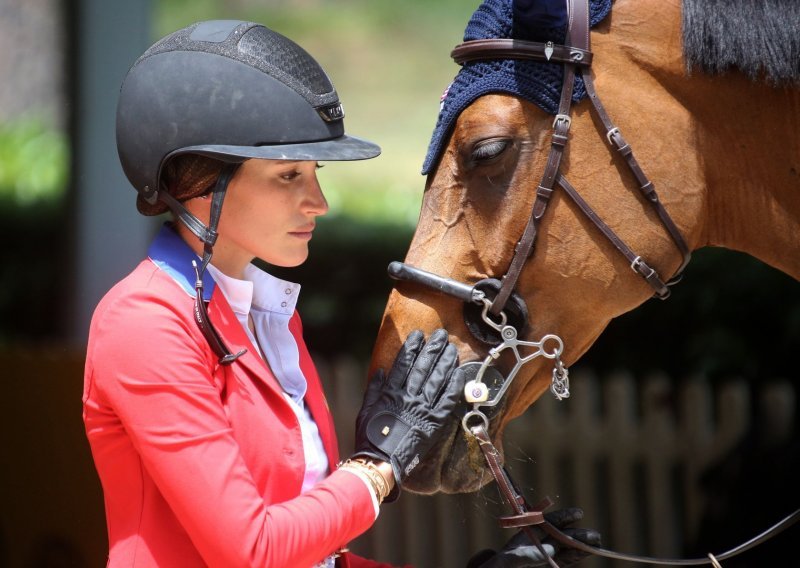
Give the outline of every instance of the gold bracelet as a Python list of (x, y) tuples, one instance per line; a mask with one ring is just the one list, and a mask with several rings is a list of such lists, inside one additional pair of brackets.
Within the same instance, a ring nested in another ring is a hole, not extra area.
[(389, 488), (388, 483), (374, 463), (361, 459), (350, 460), (352, 464), (357, 466), (360, 471), (364, 472), (374, 485), (379, 502), (383, 501), (389, 493)]
[(381, 503), (383, 499), (383, 490), (379, 481), (366, 465), (351, 461), (347, 459), (344, 463), (340, 464), (339, 469), (348, 470), (368, 481), (379, 503)]
[(387, 497), (390, 491), (388, 483), (375, 464), (362, 458), (348, 459), (339, 464), (339, 469), (343, 469), (362, 474), (369, 481), (380, 504)]
[(357, 458), (353, 460), (366, 466), (371, 475), (378, 481), (378, 485), (380, 489), (380, 500), (383, 501), (390, 493), (389, 483), (388, 482), (375, 463), (364, 458)]

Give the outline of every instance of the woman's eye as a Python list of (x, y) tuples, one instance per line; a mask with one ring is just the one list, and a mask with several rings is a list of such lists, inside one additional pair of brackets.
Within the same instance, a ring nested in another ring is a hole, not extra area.
[[(288, 171), (279, 175), (280, 178), (285, 181), (291, 181), (303, 175), (303, 172), (309, 173), (305, 170), (297, 169), (296, 170)], [(315, 170), (321, 169), (325, 165), (317, 163), (315, 166)]]
[(472, 158), (474, 162), (483, 162), (491, 160), (498, 157), (502, 152), (506, 150), (510, 143), (509, 139), (493, 139), (480, 142), (475, 145), (472, 151)]
[(283, 180), (287, 181), (291, 181), (295, 179), (301, 175), (302, 174), (298, 171), (294, 171), (286, 173), (285, 173), (280, 176)]

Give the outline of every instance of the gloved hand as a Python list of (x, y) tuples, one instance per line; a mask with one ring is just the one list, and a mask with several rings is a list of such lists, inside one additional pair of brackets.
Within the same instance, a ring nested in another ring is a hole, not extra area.
[(401, 348), (387, 376), (381, 369), (376, 372), (369, 384), (356, 423), (355, 448), (354, 456), (366, 456), (391, 463), (397, 487), (410, 475), (436, 441), (443, 425), (448, 423), (462, 396), (464, 385), (463, 371), (458, 368), (458, 356), (455, 346), (449, 343), (447, 331), (440, 329), (433, 332), (426, 344), (422, 331), (415, 331), (410, 334)]
[[(499, 552), (488, 549), (475, 554), (468, 562), (467, 568), (523, 568), (547, 566), (548, 562), (536, 545), (532, 543), (523, 530), (514, 535)], [(583, 511), (579, 508), (568, 508), (545, 513), (545, 519), (570, 537), (593, 546), (600, 546), (602, 537), (597, 531), (590, 529), (572, 528), (571, 525), (583, 518)], [(571, 566), (585, 558), (589, 553), (562, 545), (551, 538), (539, 527), (534, 525), (529, 528), (536, 534), (548, 556), (552, 557), (560, 568)]]

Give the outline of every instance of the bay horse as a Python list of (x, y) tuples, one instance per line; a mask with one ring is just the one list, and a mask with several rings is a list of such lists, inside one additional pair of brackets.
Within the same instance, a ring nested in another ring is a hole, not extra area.
[[(793, 2), (777, 0), (766, 3), (663, 0), (615, 0), (610, 13), (591, 30), (591, 73), (606, 110), (629, 144), (690, 251), (712, 246), (742, 251), (800, 281), (800, 11)], [(551, 145), (554, 117), (536, 104), (508, 92), (486, 92), (467, 105), (447, 133), (429, 169), (418, 224), (404, 263), (464, 284), (507, 274), (518, 242), (530, 218)], [(555, 187), (539, 226), (533, 251), (522, 267), (514, 290), (528, 307), (522, 339), (535, 342), (552, 333), (563, 341), (562, 363), (569, 367), (588, 350), (612, 319), (634, 309), (653, 296), (653, 289), (560, 187)], [(558, 169), (609, 228), (666, 280), (682, 267), (684, 257), (628, 169), (624, 157), (607, 146), (606, 133), (587, 99), (572, 105), (569, 141)], [(370, 366), (388, 368), (404, 337), (414, 329), (447, 328), (463, 362), (484, 360), (489, 347), (469, 331), (463, 313), (464, 301), (411, 282), (398, 282), (389, 296)], [(473, 492), (490, 480), (477, 447), (455, 423), (445, 440), (428, 455), (407, 484), (411, 491), (424, 494)], [(503, 429), (549, 389), (554, 361), (540, 356), (521, 367), (488, 427), (495, 444), (501, 448)], [(777, 23), (760, 43), (736, 42), (736, 36), (757, 24), (758, 15), (735, 20), (756, 5), (777, 7)], [(782, 77), (772, 75), (763, 53), (790, 70)], [(746, 7), (726, 18), (721, 5)], [(500, 357), (496, 365), (506, 373), (512, 362)], [(705, 11), (713, 11), (714, 17), (703, 21)]]

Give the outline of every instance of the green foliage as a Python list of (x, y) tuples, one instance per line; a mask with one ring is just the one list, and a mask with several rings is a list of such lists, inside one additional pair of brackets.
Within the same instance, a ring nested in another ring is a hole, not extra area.
[(26, 206), (42, 202), (54, 203), (63, 195), (67, 184), (69, 165), (69, 154), (67, 138), (65, 134), (47, 126), (44, 120), (37, 117), (23, 117), (0, 125), (0, 198), (4, 203), (19, 206)]

